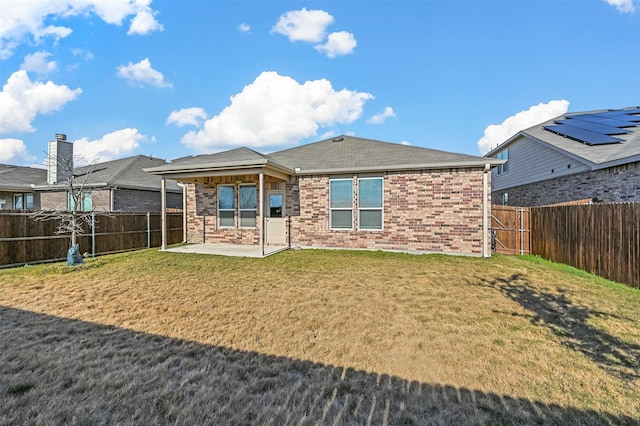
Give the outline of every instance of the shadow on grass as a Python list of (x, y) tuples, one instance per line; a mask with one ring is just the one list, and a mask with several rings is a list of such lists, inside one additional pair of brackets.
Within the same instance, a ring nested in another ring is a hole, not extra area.
[(612, 424), (634, 424), (635, 420), (628, 417), (571, 408), (474, 390), (405, 380), (398, 378), (287, 358), (234, 350), (90, 323), (59, 318), (0, 306), (0, 424), (278, 424), (580, 424), (589, 425)]
[(492, 281), (482, 280), (482, 285), (496, 289), (534, 314), (529, 318), (532, 324), (546, 327), (561, 340), (564, 345), (583, 354), (610, 373), (626, 380), (633, 380), (640, 379), (640, 345), (626, 342), (611, 334), (588, 323), (589, 319), (595, 317), (616, 318), (620, 317), (575, 304), (566, 296), (565, 291), (559, 288), (556, 293), (540, 291), (531, 286), (521, 274), (515, 274), (506, 279), (498, 277)]

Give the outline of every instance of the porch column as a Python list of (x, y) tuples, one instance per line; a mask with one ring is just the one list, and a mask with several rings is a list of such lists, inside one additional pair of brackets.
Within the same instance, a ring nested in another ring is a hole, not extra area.
[(265, 243), (264, 239), (265, 235), (264, 229), (265, 225), (264, 214), (264, 172), (260, 169), (259, 178), (259, 206), (260, 228), (260, 232), (259, 236), (260, 240), (261, 256), (264, 256), (265, 252), (264, 245), (265, 247)]
[(164, 177), (162, 177), (161, 182), (161, 249), (166, 251), (167, 247), (167, 214), (166, 209), (167, 211), (166, 200), (166, 181)]

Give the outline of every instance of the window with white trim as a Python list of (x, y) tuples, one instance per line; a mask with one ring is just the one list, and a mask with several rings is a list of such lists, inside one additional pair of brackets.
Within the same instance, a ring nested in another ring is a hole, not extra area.
[(220, 185), (218, 188), (218, 227), (235, 227), (235, 189), (234, 185)]
[(241, 184), (239, 187), (239, 200), (238, 204), (239, 218), (239, 226), (242, 228), (255, 228), (257, 225), (257, 186), (254, 184)]
[(358, 178), (358, 229), (363, 230), (383, 230), (383, 178), (379, 177), (373, 178)]
[(497, 174), (499, 175), (505, 173), (507, 173), (509, 169), (508, 164), (509, 155), (508, 154), (508, 148), (503, 149), (505, 150), (500, 151), (497, 155), (497, 159), (500, 160), (507, 160), (505, 163), (497, 166)]
[(353, 179), (330, 179), (329, 184), (329, 200), (330, 214), (329, 222), (330, 229), (353, 229)]

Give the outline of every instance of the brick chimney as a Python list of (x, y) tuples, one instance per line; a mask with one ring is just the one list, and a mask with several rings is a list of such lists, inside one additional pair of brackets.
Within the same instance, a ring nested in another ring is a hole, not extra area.
[(70, 177), (66, 175), (73, 171), (73, 144), (66, 141), (67, 137), (65, 134), (55, 134), (55, 141), (50, 141), (48, 147), (48, 159), (47, 182), (50, 184), (55, 184), (68, 181)]

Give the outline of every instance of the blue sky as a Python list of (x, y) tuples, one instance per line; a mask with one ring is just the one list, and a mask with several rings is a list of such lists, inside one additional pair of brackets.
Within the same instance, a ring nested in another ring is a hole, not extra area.
[(23, 165), (43, 164), (47, 143), (57, 133), (65, 133), (86, 161), (104, 161), (139, 154), (168, 159), (246, 146), (266, 153), (343, 134), (475, 155), (480, 155), (525, 128), (568, 111), (640, 106), (640, 6), (632, 0), (551, 0), (345, 1), (85, 0), (0, 1), (0, 163)]

